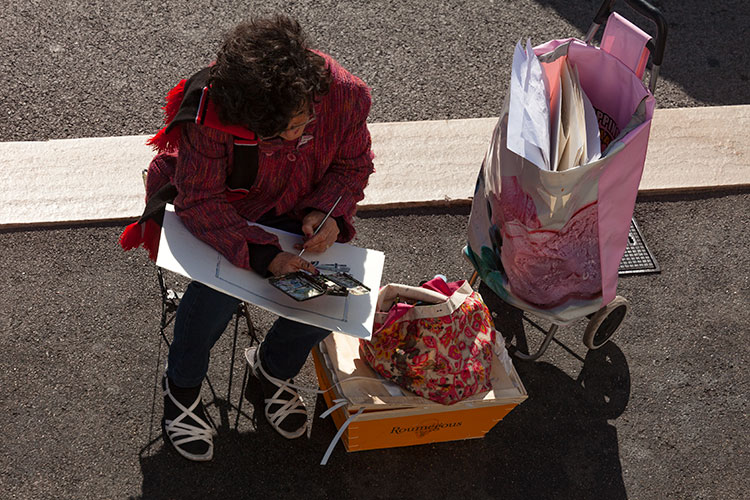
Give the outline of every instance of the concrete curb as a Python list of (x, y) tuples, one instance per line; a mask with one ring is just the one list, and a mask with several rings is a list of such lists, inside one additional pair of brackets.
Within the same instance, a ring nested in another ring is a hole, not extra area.
[[(140, 173), (148, 164), (154, 153), (145, 144), (146, 136), (117, 137), (0, 143), (0, 227), (133, 219), (143, 210), (143, 186)], [(362, 209), (468, 202), (472, 196), (477, 174), (497, 118), (479, 118), (443, 121), (376, 123), (370, 125), (376, 157), (376, 174), (372, 177), (361, 205)], [(750, 148), (742, 133), (750, 128), (750, 105), (735, 106), (668, 109), (655, 111), (644, 174), (640, 188), (642, 194), (750, 185)]]

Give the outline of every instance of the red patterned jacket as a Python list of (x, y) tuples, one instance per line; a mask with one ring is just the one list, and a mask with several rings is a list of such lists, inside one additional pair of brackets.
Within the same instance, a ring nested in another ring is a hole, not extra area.
[[(269, 261), (279, 250), (265, 254), (263, 265), (252, 265), (251, 252), (279, 246), (276, 237), (256, 227), (247, 226), (247, 221), (256, 221), (263, 216), (284, 215), (299, 221), (311, 209), (327, 212), (338, 197), (342, 198), (332, 215), (337, 221), (341, 230), (338, 241), (350, 241), (356, 232), (351, 222), (356, 210), (356, 203), (362, 200), (369, 176), (374, 172), (370, 136), (366, 122), (371, 103), (370, 90), (363, 81), (348, 72), (328, 55), (321, 53), (331, 71), (332, 81), (329, 92), (314, 105), (316, 119), (307, 125), (301, 138), (295, 141), (258, 141), (258, 172), (245, 197), (228, 190), (228, 179), (233, 170), (239, 137), (234, 127), (213, 128), (210, 124), (182, 123), (178, 129), (180, 134), (176, 147), (176, 162), (162, 162), (162, 176), (169, 179), (176, 188), (177, 196), (174, 200), (175, 210), (191, 233), (217, 250), (235, 265), (244, 268), (252, 267), (263, 274)], [(161, 148), (170, 149), (165, 139), (157, 135), (152, 142), (162, 141)]]

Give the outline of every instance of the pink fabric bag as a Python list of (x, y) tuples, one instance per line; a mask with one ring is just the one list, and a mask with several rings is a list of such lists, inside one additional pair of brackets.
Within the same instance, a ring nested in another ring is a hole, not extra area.
[(609, 52), (573, 39), (551, 41), (533, 48), (544, 68), (550, 68), (566, 59), (578, 71), (582, 88), (596, 110), (603, 145), (608, 145), (602, 158), (566, 171), (546, 171), (507, 149), (508, 109), (506, 105), (496, 127), (478, 179), (470, 218), (468, 256), (483, 281), (503, 300), (523, 310), (532, 311), (559, 324), (565, 324), (598, 310), (613, 300), (616, 295), (619, 263), (625, 251), (632, 214), (644, 165), (655, 99), (632, 69)]
[(374, 331), (371, 341), (360, 340), (360, 350), (363, 358), (383, 377), (416, 394), (442, 404), (453, 404), (475, 394), (491, 390), (491, 370), (496, 334), (490, 313), (479, 294), (465, 281), (447, 283), (439, 276), (419, 287), (390, 284), (382, 288), (379, 293)]

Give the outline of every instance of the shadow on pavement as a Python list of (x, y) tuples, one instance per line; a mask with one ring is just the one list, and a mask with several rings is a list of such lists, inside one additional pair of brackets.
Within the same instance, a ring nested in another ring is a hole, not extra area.
[[(503, 496), (514, 498), (601, 498), (615, 499), (627, 497), (620, 464), (617, 431), (607, 420), (617, 418), (624, 412), (630, 397), (631, 384), (629, 367), (625, 355), (614, 342), (609, 342), (597, 350), (589, 350), (583, 360), (563, 344), (557, 343), (582, 363), (582, 367), (575, 380), (554, 365), (543, 361), (529, 362), (514, 360), (514, 364), (529, 394), (528, 400), (515, 409), (487, 437), (488, 442), (498, 439), (505, 443), (516, 440), (515, 448), (501, 455), (505, 465), (501, 469), (506, 481), (512, 477), (515, 487), (510, 495), (501, 480), (495, 486), (504, 489)], [(522, 311), (503, 302), (482, 283), (479, 290), (493, 314), (496, 328), (507, 339), (515, 338), (522, 350), (526, 350), (526, 330), (532, 328), (525, 325)]]
[[(669, 31), (663, 64), (660, 73), (660, 87), (666, 84), (662, 80), (668, 80), (676, 84), (697, 101), (711, 105), (746, 105), (750, 99), (750, 71), (750, 58), (747, 51), (741, 48), (732, 34), (746, 32), (750, 11), (746, 0), (732, 0), (721, 2), (677, 2), (669, 0), (649, 0), (663, 14), (667, 22)], [(585, 2), (572, 2), (565, 0), (536, 0), (540, 5), (554, 9), (557, 13), (584, 33), (588, 30), (600, 5), (600, 0)], [(615, 2), (616, 11), (649, 33), (655, 33), (654, 24), (628, 7), (624, 0)], [(675, 107), (661, 99), (663, 94), (657, 89), (661, 107)], [(562, 38), (577, 35), (574, 33), (561, 33), (555, 37)], [(602, 28), (596, 36), (601, 37)]]
[[(745, 187), (737, 193), (681, 195), (673, 198), (639, 198), (635, 215), (663, 271), (659, 274), (622, 277), (617, 292), (631, 300), (633, 309), (611, 344), (575, 358), (554, 345), (539, 363), (515, 363), (530, 396), (482, 439), (352, 453), (337, 445), (327, 466), (318, 465), (336, 431), (332, 421), (319, 419), (325, 405), (307, 397), (313, 423), (310, 437), (291, 442), (280, 437), (261, 420), (257, 426), (244, 417), (234, 432), (234, 410), (223, 420), (218, 409), (211, 410), (217, 421), (230, 422), (217, 436), (215, 461), (205, 464), (189, 463), (165, 446), (160, 438), (161, 396), (152, 394), (165, 364), (159, 336), (159, 297), (153, 265), (143, 253), (123, 253), (116, 242), (122, 227), (82, 227), (0, 232), (0, 245), (6, 264), (0, 268), (0, 310), (4, 428), (7, 436), (0, 459), (6, 465), (0, 478), (4, 498), (222, 498), (243, 496), (321, 498), (625, 498), (746, 498), (747, 444), (748, 289), (750, 196)], [(383, 282), (414, 284), (439, 272), (456, 280), (471, 275), (471, 268), (458, 251), (465, 243), (467, 215), (403, 215), (360, 218), (358, 245), (387, 252)], [(223, 398), (230, 359), (231, 335), (225, 334), (214, 349), (210, 371)], [(274, 319), (270, 313), (253, 315), (260, 331), (266, 331)], [(236, 364), (233, 403), (237, 404), (243, 366)], [(315, 375), (310, 362), (304, 369), (305, 386), (315, 386)], [(537, 333), (529, 331), (529, 340), (538, 341)], [(253, 412), (247, 401), (242, 411)], [(138, 454), (154, 438), (154, 444)]]
[[(617, 418), (625, 410), (630, 396), (630, 374), (624, 354), (613, 342), (596, 351), (589, 351), (575, 380), (553, 364), (514, 362), (530, 396), (482, 439), (351, 453), (347, 453), (339, 442), (327, 466), (317, 466), (337, 430), (330, 419), (322, 420), (318, 416), (327, 408), (321, 395), (316, 398), (311, 431), (310, 437), (291, 441), (279, 437), (263, 419), (253, 420), (262, 411), (255, 402), (244, 401), (239, 430), (230, 425), (221, 425), (215, 444), (216, 454), (212, 463), (191, 463), (176, 454), (157, 434), (143, 449), (139, 458), (142, 475), (142, 498), (230, 498), (260, 495), (269, 498), (297, 496), (307, 498), (397, 498), (402, 497), (487, 498), (627, 498), (620, 463), (617, 430), (606, 420)], [(228, 421), (234, 423), (235, 413), (230, 408)], [(161, 405), (156, 402), (156, 411), (160, 417)]]
[[(627, 497), (620, 464), (617, 430), (606, 421), (620, 414), (628, 397), (629, 380), (623, 388), (610, 381), (622, 381), (627, 368), (620, 350), (612, 344), (609, 349), (618, 355), (610, 357), (611, 363), (605, 372), (599, 360), (587, 360), (584, 370), (588, 384), (572, 379), (555, 366), (545, 362), (517, 363), (517, 368), (529, 394), (529, 399), (513, 411), (486, 439), (490, 442), (499, 441), (498, 446), (507, 448), (509, 442), (515, 442), (514, 447), (502, 453), (498, 469), (503, 474), (494, 483), (494, 487), (503, 492), (503, 497), (516, 498), (602, 498), (615, 499)], [(507, 481), (514, 487), (509, 491)], [(613, 390), (617, 397), (610, 398)], [(601, 383), (590, 383), (599, 379)]]

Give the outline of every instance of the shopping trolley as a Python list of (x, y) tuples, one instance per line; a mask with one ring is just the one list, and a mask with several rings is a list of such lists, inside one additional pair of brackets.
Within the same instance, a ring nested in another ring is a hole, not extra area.
[[(532, 354), (526, 354), (509, 342), (510, 351), (519, 358), (533, 361), (542, 355), (560, 328), (584, 318), (589, 319), (583, 335), (583, 344), (590, 349), (597, 349), (609, 341), (631, 308), (627, 299), (616, 294), (619, 264), (625, 251), (636, 198), (644, 164), (655, 100), (653, 96), (664, 54), (667, 26), (662, 14), (645, 0), (625, 0), (629, 7), (655, 23), (656, 36), (652, 37), (613, 10), (615, 0), (604, 0), (584, 40), (572, 38), (553, 40), (532, 49), (543, 68), (548, 92), (554, 68), (566, 63), (573, 68), (581, 88), (595, 111), (602, 156), (565, 171), (544, 170), (508, 148), (509, 98), (498, 122), (479, 174), (473, 200), (465, 256), (474, 268), (471, 284), (478, 278), (498, 297), (515, 308), (552, 323), (538, 349)], [(594, 43), (594, 38), (603, 24), (605, 28), (598, 47)], [(648, 86), (643, 81), (647, 66), (649, 70)]]

